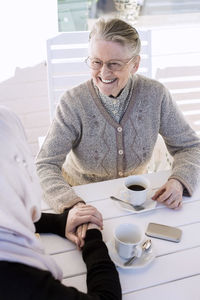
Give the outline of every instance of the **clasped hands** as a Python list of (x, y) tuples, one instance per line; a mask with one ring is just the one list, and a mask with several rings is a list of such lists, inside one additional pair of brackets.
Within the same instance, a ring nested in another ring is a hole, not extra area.
[(103, 229), (103, 219), (101, 213), (94, 207), (90, 205), (86, 205), (85, 203), (79, 202), (69, 211), (65, 230), (65, 235), (68, 239), (76, 244), (79, 249), (83, 247), (84, 243), (84, 240), (86, 233), (87, 230), (95, 228), (100, 230)]
[[(76, 244), (79, 249), (83, 247), (84, 243), (84, 239), (86, 234), (86, 231), (93, 228), (96, 228), (100, 230), (103, 229), (103, 219), (101, 213), (94, 207), (90, 205), (86, 205), (85, 203), (79, 202), (69, 211), (68, 217), (66, 225), (65, 234), (67, 238)], [(179, 209), (182, 205), (183, 186), (178, 180), (174, 179), (170, 179), (153, 195), (152, 199), (160, 203), (162, 203), (168, 207), (174, 209)]]

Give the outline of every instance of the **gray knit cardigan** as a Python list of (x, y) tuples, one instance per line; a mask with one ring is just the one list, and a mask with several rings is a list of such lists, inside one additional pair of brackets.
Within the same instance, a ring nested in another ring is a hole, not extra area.
[[(36, 160), (37, 170), (44, 193), (44, 197), (51, 207), (58, 212), (62, 212), (66, 207), (70, 207), (81, 200), (70, 186), (112, 179), (133, 174), (143, 173), (151, 157), (159, 132), (163, 138), (170, 153), (174, 158), (171, 178), (178, 179), (185, 187), (191, 196), (200, 179), (200, 140), (185, 120), (165, 87), (157, 81), (138, 75), (134, 75), (132, 85), (129, 104), (120, 123), (116, 122), (105, 109), (96, 93), (91, 80), (65, 92), (57, 108), (55, 117), (50, 127), (44, 143)], [(62, 176), (63, 163), (67, 179)]]

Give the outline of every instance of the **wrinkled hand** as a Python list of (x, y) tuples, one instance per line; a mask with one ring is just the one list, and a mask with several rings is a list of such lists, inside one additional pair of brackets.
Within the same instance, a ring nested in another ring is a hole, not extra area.
[(88, 223), (93, 223), (100, 227), (98, 228), (103, 228), (103, 221), (101, 213), (94, 207), (90, 205), (85, 205), (84, 203), (80, 203), (72, 208), (69, 212), (65, 230), (65, 236), (70, 240), (76, 244), (78, 248), (79, 248), (83, 247), (84, 243), (84, 239), (88, 228)]
[(171, 208), (176, 209), (181, 207), (182, 205), (183, 186), (178, 180), (174, 179), (169, 179), (167, 183), (160, 188), (154, 195), (152, 198), (152, 199), (158, 201), (156, 202), (162, 203), (168, 207)]

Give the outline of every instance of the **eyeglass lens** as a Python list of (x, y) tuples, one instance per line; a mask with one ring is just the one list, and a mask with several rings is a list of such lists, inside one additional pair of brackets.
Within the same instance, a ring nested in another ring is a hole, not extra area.
[(105, 64), (108, 69), (112, 71), (119, 71), (133, 59), (132, 57), (128, 62), (113, 61), (109, 61), (104, 63), (100, 60), (94, 59), (92, 59), (88, 57), (86, 60), (87, 65), (91, 68), (95, 70), (98, 70), (102, 68), (104, 64)]

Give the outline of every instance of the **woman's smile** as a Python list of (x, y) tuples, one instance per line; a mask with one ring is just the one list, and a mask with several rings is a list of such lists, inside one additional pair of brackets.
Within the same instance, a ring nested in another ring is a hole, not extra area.
[(121, 90), (125, 87), (130, 77), (133, 73), (134, 67), (132, 63), (123, 65), (123, 68), (118, 71), (114, 71), (109, 67), (116, 61), (123, 63), (131, 58), (131, 54), (130, 49), (126, 47), (117, 42), (101, 40), (102, 39), (92, 39), (90, 42), (90, 57), (95, 58), (95, 63), (102, 62), (100, 69), (91, 69), (91, 75), (94, 83), (98, 88), (102, 94), (109, 96), (111, 95), (115, 97), (119, 94)]
[(112, 79), (104, 79), (100, 77), (99, 78), (102, 82), (106, 84), (110, 84), (117, 80), (116, 78)]

